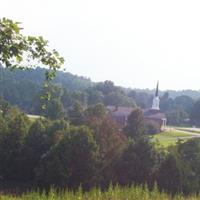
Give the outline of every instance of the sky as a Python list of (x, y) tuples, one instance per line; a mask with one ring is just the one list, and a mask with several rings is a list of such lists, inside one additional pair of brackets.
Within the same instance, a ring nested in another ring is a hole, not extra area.
[(45, 39), (49, 40), (50, 47), (55, 48), (65, 59), (65, 65), (66, 71), (79, 75), (87, 77), (94, 81), (100, 81), (111, 80), (117, 85), (134, 88), (155, 88), (158, 79), (162, 90), (171, 89), (177, 90), (190, 89), (200, 90), (200, 1), (196, 0), (107, 0), (8, 0), (4, 1), (2, 0), (0, 5), (0, 17), (5, 17), (21, 22), (24, 29), (24, 34), (39, 36), (42, 35)]

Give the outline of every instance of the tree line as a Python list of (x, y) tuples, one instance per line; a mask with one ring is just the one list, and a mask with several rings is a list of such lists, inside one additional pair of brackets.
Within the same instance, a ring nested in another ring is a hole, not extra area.
[(138, 107), (132, 112), (128, 119), (127, 126), (121, 131), (117, 123), (105, 112), (105, 108), (101, 103), (90, 107), (85, 112), (84, 118), (60, 119), (51, 120), (46, 118), (42, 118), (35, 120), (31, 120), (21, 111), (17, 108), (9, 105), (6, 101), (1, 99), (0, 128), (0, 183), (1, 187), (8, 187), (11, 183), (17, 186), (24, 183), (33, 187), (47, 188), (53, 185), (57, 187), (66, 187), (74, 189), (82, 185), (83, 189), (88, 189), (95, 186), (99, 186), (105, 189), (111, 183), (125, 186), (133, 184), (146, 184), (151, 188), (157, 182), (160, 189), (172, 193), (179, 192), (183, 192), (187, 194), (193, 192), (199, 192), (200, 176), (199, 166), (200, 158), (200, 139), (194, 139), (184, 143), (180, 140), (177, 145), (172, 147), (166, 151), (154, 144), (154, 143), (145, 130), (143, 112)]

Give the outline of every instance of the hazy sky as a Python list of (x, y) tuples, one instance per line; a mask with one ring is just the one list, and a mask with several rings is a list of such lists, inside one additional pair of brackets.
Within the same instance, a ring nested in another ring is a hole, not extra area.
[(58, 50), (65, 58), (67, 71), (88, 77), (95, 81), (113, 80), (117, 85), (129, 87), (146, 88), (154, 88), (157, 80), (159, 80), (161, 89), (200, 89), (200, 1), (188, 0), (91, 0), (6, 0), (2, 0), (0, 6), (0, 17), (8, 17), (14, 20), (22, 22), (25, 29), (26, 34), (41, 35), (50, 41), (50, 45)]

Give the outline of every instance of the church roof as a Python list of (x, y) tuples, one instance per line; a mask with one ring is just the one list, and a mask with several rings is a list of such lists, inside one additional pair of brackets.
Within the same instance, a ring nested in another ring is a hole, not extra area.
[(143, 113), (144, 113), (144, 117), (150, 119), (166, 119), (166, 117), (165, 113), (163, 113), (159, 110), (147, 109), (149, 110), (144, 110)]
[(119, 116), (123, 116), (128, 117), (134, 109), (133, 107), (129, 107), (117, 106), (107, 106), (108, 111), (112, 113), (112, 116), (117, 116), (115, 117)]
[[(110, 112), (113, 117), (128, 117), (134, 109), (134, 107), (130, 107), (116, 106), (107, 106), (107, 110)], [(153, 119), (165, 119), (166, 117), (164, 113), (163, 114), (160, 110), (146, 109), (148, 110), (143, 110), (144, 118)]]

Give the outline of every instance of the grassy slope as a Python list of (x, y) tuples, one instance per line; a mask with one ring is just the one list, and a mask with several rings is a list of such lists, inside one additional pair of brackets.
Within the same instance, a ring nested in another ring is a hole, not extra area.
[(200, 199), (200, 196), (195, 196), (185, 197), (181, 195), (177, 195), (172, 198), (171, 196), (164, 193), (159, 192), (156, 188), (152, 191), (151, 192), (145, 187), (146, 188), (138, 187), (133, 187), (133, 186), (129, 188), (127, 187), (118, 187), (118, 186), (114, 188), (110, 187), (107, 191), (103, 192), (98, 189), (94, 189), (89, 192), (84, 193), (80, 190), (73, 192), (68, 191), (57, 193), (53, 190), (50, 191), (48, 195), (45, 195), (45, 193), (32, 192), (19, 196), (0, 195), (0, 199), (3, 200), (36, 200), (34, 199), (41, 200), (196, 200)]

